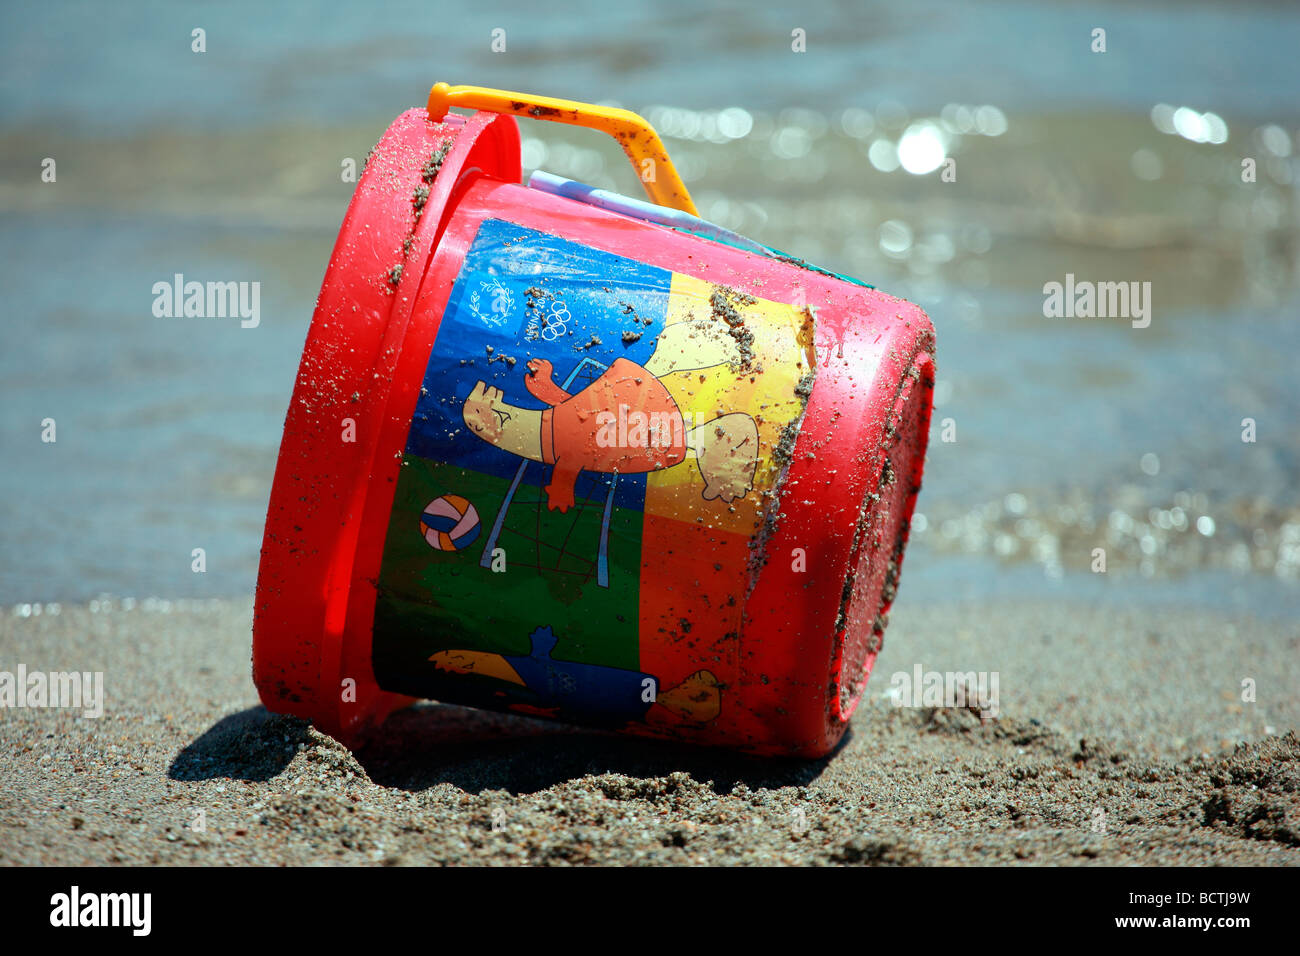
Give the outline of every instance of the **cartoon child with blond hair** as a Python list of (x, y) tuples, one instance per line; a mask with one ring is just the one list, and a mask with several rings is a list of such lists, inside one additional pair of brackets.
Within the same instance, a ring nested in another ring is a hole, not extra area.
[(667, 326), (657, 340), (654, 353), (643, 366), (620, 356), (606, 371), (580, 391), (571, 395), (553, 381), (553, 365), (543, 358), (528, 361), (525, 385), (530, 394), (548, 407), (542, 410), (522, 408), (505, 402), (503, 391), (478, 380), (463, 406), (463, 421), (479, 438), (516, 455), (553, 466), (552, 478), (545, 488), (549, 509), (564, 512), (574, 505), (574, 485), (581, 471), (625, 474), (657, 471), (681, 464), (692, 450), (705, 483), (702, 498), (730, 503), (751, 492), (760, 448), (755, 421), (747, 413), (728, 413), (688, 429), (683, 414), (661, 378), (673, 372), (700, 370), (739, 362), (739, 346), (734, 338), (707, 320), (688, 320)]

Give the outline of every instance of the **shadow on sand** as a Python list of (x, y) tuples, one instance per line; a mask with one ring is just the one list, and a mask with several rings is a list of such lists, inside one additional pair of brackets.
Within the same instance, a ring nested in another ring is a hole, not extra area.
[[(422, 704), (394, 714), (353, 753), (374, 784), (418, 792), (447, 782), (471, 794), (500, 789), (515, 794), (531, 793), (588, 775), (616, 773), (636, 778), (652, 778), (683, 771), (723, 795), (742, 783), (751, 789), (808, 785), (820, 775), (834, 755), (817, 760), (762, 759), (720, 750), (605, 733), (511, 715), (440, 704)], [(259, 706), (224, 717), (182, 750), (172, 762), (167, 775), (177, 781), (195, 781), (224, 778), (264, 783), (283, 772), (300, 748), (321, 745), (304, 721), (272, 714)]]

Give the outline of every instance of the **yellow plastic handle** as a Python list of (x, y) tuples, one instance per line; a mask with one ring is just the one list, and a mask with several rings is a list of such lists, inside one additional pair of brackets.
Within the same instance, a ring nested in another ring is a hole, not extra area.
[(440, 82), (432, 87), (428, 101), (428, 115), (433, 122), (440, 122), (451, 107), (484, 110), (580, 126), (606, 132), (618, 141), (636, 169), (650, 199), (660, 205), (680, 210), (696, 216), (700, 215), (656, 131), (644, 118), (630, 111), (559, 99), (472, 86), (452, 86)]

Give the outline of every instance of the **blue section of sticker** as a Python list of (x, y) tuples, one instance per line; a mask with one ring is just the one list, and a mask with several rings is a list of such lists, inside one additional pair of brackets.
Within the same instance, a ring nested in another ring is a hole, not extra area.
[[(549, 407), (531, 395), (524, 384), (530, 359), (550, 361), (556, 385), (575, 393), (597, 378), (619, 357), (642, 365), (648, 361), (664, 325), (671, 286), (672, 272), (499, 219), (483, 221), (458, 273), (430, 358), (407, 441), (406, 453), (510, 480), (518, 470), (520, 457), (477, 437), (465, 422), (465, 404), (476, 388), (501, 389), (503, 406), (540, 411)], [(645, 474), (629, 474), (619, 478), (612, 505), (640, 509), (644, 502)], [(522, 472), (522, 481), (536, 484), (548, 468)]]

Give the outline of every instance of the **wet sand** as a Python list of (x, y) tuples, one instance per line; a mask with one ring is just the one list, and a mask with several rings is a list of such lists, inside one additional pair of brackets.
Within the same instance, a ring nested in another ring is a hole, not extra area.
[[(449, 706), (425, 705), (395, 716), (376, 739), (355, 755), (295, 720), (270, 716), (258, 706), (249, 675), (249, 602), (200, 602), (100, 611), (64, 606), (57, 615), (0, 617), (0, 670), (104, 670), (107, 714), (94, 721), (61, 710), (0, 711), (0, 864), (196, 864), (1300, 864), (1300, 702), (1291, 691), (1300, 679), (1300, 625), (1218, 619), (1206, 613), (1125, 611), (1102, 606), (1026, 604), (915, 606), (903, 599), (849, 738), (832, 757), (812, 763), (763, 761), (634, 740)], [(890, 676), (920, 663), (925, 670), (998, 671), (1001, 715), (983, 724), (964, 709), (897, 709), (886, 698)], [(1257, 681), (1257, 702), (1240, 701), (1244, 678)]]

